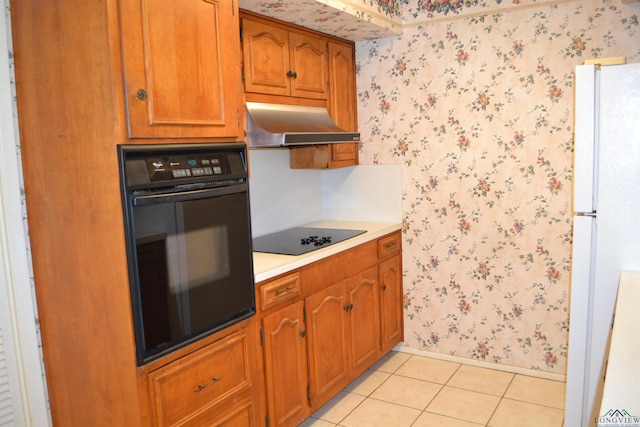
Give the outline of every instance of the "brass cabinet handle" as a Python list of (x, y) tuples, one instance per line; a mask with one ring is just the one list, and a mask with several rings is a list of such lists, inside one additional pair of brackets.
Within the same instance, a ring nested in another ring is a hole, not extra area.
[(279, 290), (275, 292), (275, 296), (279, 296), (283, 294), (288, 293), (295, 289), (295, 287), (291, 286), (286, 288), (285, 289)]
[(212, 378), (212, 380), (207, 383), (200, 385), (194, 390), (194, 393), (197, 393), (210, 386), (220, 381), (225, 377), (221, 376), (220, 377), (216, 377)]

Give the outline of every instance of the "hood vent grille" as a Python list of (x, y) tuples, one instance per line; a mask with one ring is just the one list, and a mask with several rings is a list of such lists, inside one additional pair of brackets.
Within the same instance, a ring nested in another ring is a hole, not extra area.
[(332, 121), (325, 107), (316, 107), (247, 102), (247, 113), (248, 143), (249, 147), (283, 147), (299, 145), (313, 145), (331, 143), (351, 143), (360, 141), (360, 134), (356, 132), (348, 132), (341, 129)]

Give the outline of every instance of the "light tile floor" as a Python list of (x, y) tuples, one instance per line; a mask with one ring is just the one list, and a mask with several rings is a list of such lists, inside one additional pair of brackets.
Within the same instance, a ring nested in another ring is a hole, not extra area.
[(476, 426), (561, 427), (563, 423), (564, 397), (565, 386), (563, 382), (554, 381), (397, 352), (391, 352), (301, 424), (300, 427), (468, 427)]

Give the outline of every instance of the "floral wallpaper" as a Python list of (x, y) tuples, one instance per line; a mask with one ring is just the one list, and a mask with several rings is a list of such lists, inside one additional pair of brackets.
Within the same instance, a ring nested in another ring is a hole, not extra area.
[(511, 0), (510, 2), (505, 0), (420, 0), (418, 1), (404, 0), (405, 5), (410, 3), (411, 7), (404, 7), (405, 18), (409, 17), (409, 21), (413, 18), (425, 16), (429, 18), (439, 15), (456, 14), (466, 14), (481, 11), (479, 12), (485, 13), (503, 8), (510, 8), (516, 6), (523, 6), (529, 4), (556, 3), (575, 0)]
[[(402, 36), (357, 43), (359, 119), (362, 140), (360, 158), (362, 164), (401, 163), (403, 168), (405, 323), (405, 345), (412, 348), (564, 375), (567, 353), (572, 222), (573, 68), (590, 58), (627, 55), (629, 62), (640, 62), (640, 3), (621, 4), (620, 0), (596, 0), (545, 2), (511, 0), (510, 8), (455, 17), (444, 8), (432, 10), (435, 0), (405, 0), (403, 7), (416, 24), (405, 23)], [(438, 4), (460, 4), (467, 8), (495, 7), (494, 2), (439, 0)]]

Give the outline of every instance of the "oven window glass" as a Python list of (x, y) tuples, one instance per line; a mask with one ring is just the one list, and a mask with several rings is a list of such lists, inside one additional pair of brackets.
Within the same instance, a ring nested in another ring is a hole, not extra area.
[(187, 201), (176, 201), (133, 207), (133, 225), (136, 242), (137, 268), (139, 283), (139, 315), (141, 319), (145, 358), (161, 352), (167, 348), (205, 333), (210, 333), (254, 313), (254, 301), (253, 286), (246, 286), (253, 283), (247, 192)]

